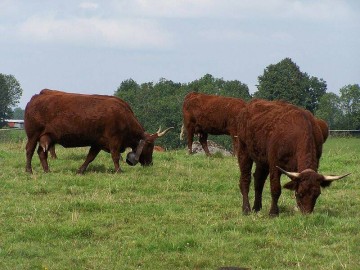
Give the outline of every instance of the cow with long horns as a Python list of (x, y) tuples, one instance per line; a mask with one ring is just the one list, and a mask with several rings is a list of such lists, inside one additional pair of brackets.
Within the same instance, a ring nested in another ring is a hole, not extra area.
[(302, 213), (309, 213), (313, 212), (316, 201), (321, 192), (321, 187), (328, 187), (332, 181), (340, 179), (348, 175), (334, 176), (326, 176), (318, 173), (319, 162), (322, 152), (322, 146), (326, 139), (328, 134), (326, 123), (315, 118), (310, 112), (282, 101), (268, 101), (256, 99), (247, 104), (246, 108), (239, 113), (238, 124), (238, 136), (239, 142), (238, 161), (241, 175), (239, 185), (243, 200), (242, 210), (246, 214), (251, 211), (248, 194), (251, 180), (251, 171), (253, 163), (257, 164), (254, 174), (255, 198), (253, 210), (258, 212), (262, 207), (262, 192), (266, 178), (270, 173), (270, 185), (272, 201), (270, 215), (277, 216), (279, 213), (278, 202), (281, 192), (280, 177), (282, 173), (288, 176), (292, 180), (283, 187), (294, 191), (297, 204)]
[(132, 150), (127, 157), (127, 163), (131, 165), (136, 165), (139, 161), (141, 165), (148, 165), (152, 164), (152, 156), (155, 140), (160, 137), (165, 135), (171, 128), (151, 134), (147, 133), (136, 118), (129, 105), (124, 101), (114, 96), (94, 95), (76, 94), (59, 91), (44, 89), (38, 94), (33, 96), (27, 105), (25, 111), (25, 129), (28, 139), (26, 146), (26, 171), (32, 173), (31, 160), (37, 145), (39, 142), (38, 153), (44, 171), (48, 173), (49, 169), (47, 160), (48, 152), (55, 144), (59, 144), (65, 147), (79, 147), (90, 146), (89, 152), (85, 161), (78, 170), (78, 173), (84, 173), (89, 163), (93, 161), (99, 152), (103, 150), (111, 153), (116, 173), (122, 171), (119, 164), (120, 154), (129, 146)]

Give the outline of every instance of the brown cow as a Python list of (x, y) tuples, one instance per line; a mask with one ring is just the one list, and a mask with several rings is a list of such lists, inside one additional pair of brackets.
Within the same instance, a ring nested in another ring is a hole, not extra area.
[(208, 134), (219, 135), (224, 135), (222, 134), (230, 135), (233, 141), (233, 148), (235, 152), (237, 139), (236, 138), (236, 131), (237, 127), (236, 122), (236, 117), (238, 113), (246, 104), (242, 99), (204, 94), (192, 92), (185, 96), (182, 111), (183, 109), (183, 125), (181, 134), (181, 138), (184, 133), (184, 129), (186, 129), (187, 135), (188, 150), (190, 155), (192, 152), (193, 134), (199, 134), (199, 141), (208, 157), (210, 154), (207, 143)]
[[(55, 90), (43, 89), (42, 92), (44, 94), (69, 94), (71, 95), (73, 93), (69, 93), (61, 91)], [(50, 152), (52, 160), (53, 159), (57, 159), (57, 155), (55, 149), (55, 144), (54, 144), (49, 147), (48, 152)], [(95, 95), (97, 96), (101, 96), (109, 98), (113, 98), (117, 99), (118, 98), (114, 96), (100, 95)], [(120, 99), (123, 103), (125, 107), (126, 106), (131, 110), (130, 106), (127, 103)], [(120, 159), (122, 160), (122, 158), (120, 155)]]
[(27, 105), (25, 111), (25, 129), (28, 139), (26, 147), (26, 154), (27, 160), (26, 167), (26, 171), (32, 173), (31, 161), (38, 141), (39, 142), (38, 153), (42, 166), (45, 172), (49, 171), (47, 160), (48, 150), (57, 143), (65, 147), (76, 147), (91, 146), (87, 158), (77, 172), (82, 173), (86, 170), (89, 163), (93, 161), (101, 149), (111, 153), (116, 173), (121, 171), (119, 164), (120, 155), (128, 146), (134, 150), (127, 155), (127, 162), (131, 165), (135, 165), (138, 161), (143, 165), (148, 165), (152, 164), (152, 154), (155, 140), (160, 137), (166, 134), (171, 128), (166, 129), (165, 131), (152, 134), (146, 133), (136, 118), (129, 105), (124, 101), (113, 96), (74, 94), (45, 89), (38, 94), (33, 96)]
[(250, 213), (250, 207), (248, 195), (251, 178), (251, 169), (254, 161), (256, 165), (254, 176), (255, 198), (253, 210), (258, 211), (262, 208), (262, 192), (266, 178), (270, 173), (270, 184), (272, 200), (270, 215), (279, 215), (278, 200), (281, 194), (280, 176), (283, 172), (292, 180), (283, 187), (295, 191), (297, 204), (302, 213), (312, 213), (317, 199), (321, 192), (321, 187), (329, 186), (331, 182), (349, 175), (335, 176), (325, 176), (317, 173), (322, 150), (322, 146), (327, 136), (325, 125), (321, 126), (310, 112), (284, 102), (276, 101), (252, 100), (239, 115), (238, 122), (240, 131), (238, 135), (239, 142), (238, 161), (241, 173), (239, 185), (243, 199), (242, 209), (245, 214)]

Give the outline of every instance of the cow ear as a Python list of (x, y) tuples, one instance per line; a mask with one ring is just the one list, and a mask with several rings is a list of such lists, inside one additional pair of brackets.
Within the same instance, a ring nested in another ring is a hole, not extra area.
[(284, 185), (283, 187), (290, 190), (296, 190), (296, 188), (298, 184), (297, 182), (292, 180), (292, 181), (289, 182)]
[(331, 185), (332, 181), (321, 181), (320, 184), (321, 187), (326, 188), (324, 187), (329, 187)]

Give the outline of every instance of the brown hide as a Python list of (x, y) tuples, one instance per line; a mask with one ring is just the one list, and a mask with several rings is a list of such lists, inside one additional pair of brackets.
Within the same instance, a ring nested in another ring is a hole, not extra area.
[(253, 209), (258, 212), (262, 206), (262, 192), (265, 181), (269, 173), (272, 199), (272, 203), (270, 211), (270, 215), (278, 215), (279, 211), (277, 203), (281, 192), (280, 178), (281, 172), (276, 166), (292, 172), (303, 172), (294, 185), (285, 187), (294, 190), (297, 195), (301, 189), (303, 197), (297, 200), (300, 210), (304, 213), (312, 212), (322, 184), (325, 177), (317, 173), (322, 150), (322, 146), (327, 136), (327, 126), (325, 122), (314, 117), (310, 112), (281, 101), (268, 101), (256, 99), (247, 104), (246, 108), (239, 114), (238, 123), (238, 131), (239, 145), (238, 158), (241, 174), (239, 186), (243, 197), (243, 212), (247, 214), (250, 210), (248, 194), (251, 177), (251, 169), (254, 161), (256, 165), (254, 176), (255, 186), (255, 200)]
[(317, 118), (316, 117), (316, 121), (322, 132), (324, 143), (327, 139), (329, 134), (329, 129), (328, 125), (324, 120)]
[(86, 169), (88, 165), (96, 156), (100, 150), (110, 152), (115, 166), (115, 171), (121, 171), (119, 165), (120, 153), (124, 151), (126, 147), (130, 147), (135, 152), (140, 140), (145, 141), (139, 160), (142, 165), (148, 165), (152, 163), (152, 154), (155, 140), (158, 134), (151, 135), (146, 133), (136, 118), (128, 104), (124, 101), (113, 96), (95, 95), (75, 94), (45, 89), (41, 91), (39, 95), (34, 95), (27, 105), (25, 111), (25, 130), (28, 138), (28, 142), (26, 146), (26, 152), (27, 160), (26, 171), (32, 172), (31, 160), (38, 141), (39, 143), (38, 152), (44, 171), (48, 171), (47, 156), (47, 152), (53, 148), (55, 144), (59, 144), (65, 147), (75, 147), (90, 146), (89, 153), (85, 162), (79, 169), (79, 173), (83, 173)]
[(234, 151), (236, 147), (236, 133), (237, 128), (236, 121), (236, 117), (239, 112), (246, 104), (242, 99), (204, 94), (192, 92), (185, 96), (182, 111), (183, 109), (183, 126), (186, 128), (188, 148), (189, 153), (192, 153), (193, 136), (198, 133), (199, 137), (199, 140), (203, 148), (207, 155), (210, 155), (207, 144), (207, 140), (208, 134), (219, 135), (228, 135), (232, 136)]

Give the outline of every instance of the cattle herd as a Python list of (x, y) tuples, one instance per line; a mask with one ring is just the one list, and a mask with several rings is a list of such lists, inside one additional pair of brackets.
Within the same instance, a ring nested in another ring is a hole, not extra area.
[[(253, 210), (258, 212), (262, 207), (262, 192), (266, 178), (270, 176), (270, 187), (272, 200), (269, 215), (274, 216), (279, 215), (278, 201), (281, 194), (280, 178), (283, 173), (290, 178), (290, 182), (286, 183), (283, 187), (294, 191), (298, 207), (302, 213), (311, 213), (321, 192), (321, 187), (328, 187), (332, 182), (348, 175), (328, 176), (317, 173), (322, 152), (322, 146), (328, 136), (328, 127), (326, 122), (313, 116), (310, 112), (285, 102), (256, 99), (246, 102), (238, 98), (223, 97), (191, 92), (185, 97), (183, 105), (183, 125), (181, 131), (181, 137), (186, 134), (188, 151), (191, 155), (194, 135), (198, 135), (201, 144), (206, 154), (210, 155), (207, 145), (208, 134), (220, 135), (224, 134), (231, 135), (240, 170), (240, 178), (239, 185), (243, 200), (242, 210), (245, 215), (251, 211), (248, 195), (253, 164), (255, 163), (254, 181), (255, 195)], [(53, 90), (45, 89), (32, 97), (25, 109), (25, 129), (28, 139), (26, 146), (26, 172), (32, 173), (31, 160), (37, 146), (37, 152), (44, 171), (48, 172), (48, 152), (55, 156), (55, 143), (67, 147), (77, 147), (90, 146), (89, 152), (84, 163), (77, 170), (82, 174), (101, 150), (110, 152), (116, 172), (121, 172), (119, 161), (126, 148), (133, 149), (127, 155), (126, 162), (133, 167), (139, 162), (144, 166), (151, 165), (155, 140), (170, 131), (171, 127), (153, 134), (147, 133), (136, 118), (130, 106), (122, 99), (112, 96), (76, 94)]]

